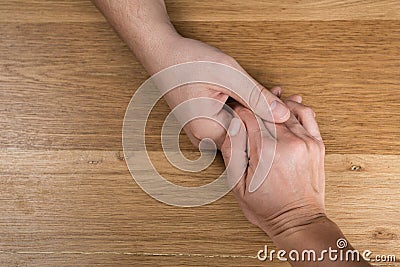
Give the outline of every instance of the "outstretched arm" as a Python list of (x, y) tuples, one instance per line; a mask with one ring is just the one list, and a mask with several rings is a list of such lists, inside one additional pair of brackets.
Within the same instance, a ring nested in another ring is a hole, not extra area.
[[(169, 20), (164, 1), (160, 0), (92, 0), (124, 41), (125, 41), (138, 59), (149, 73), (153, 74), (168, 67), (181, 63), (197, 61), (209, 61), (228, 65), (242, 72), (257, 84), (250, 93), (252, 99), (245, 99), (253, 109), (255, 113), (265, 120), (281, 123), (289, 119), (289, 110), (281, 100), (250, 77), (242, 67), (231, 57), (216, 48), (202, 42), (193, 39), (185, 38), (178, 34)], [(176, 89), (164, 95), (171, 109), (189, 99), (204, 97), (210, 98), (225, 102), (229, 96), (246, 106), (246, 102), (230, 91), (223, 88), (208, 84), (200, 84)], [(194, 144), (205, 138), (212, 138), (219, 148), (225, 137), (225, 131), (221, 126), (210, 120), (204, 119), (197, 119), (188, 123), (184, 129)], [(222, 106), (220, 112), (215, 114), (216, 117), (227, 119), (222, 125), (229, 125), (231, 117), (219, 113), (223, 112)], [(272, 113), (265, 114), (268, 109), (267, 102), (271, 109)], [(280, 88), (274, 88), (273, 91), (278, 92)], [(266, 101), (259, 101), (262, 97)]]
[(158, 71), (173, 64), (172, 59), (166, 59), (171, 56), (164, 53), (173, 45), (174, 40), (180, 37), (170, 22), (165, 5), (163, 0), (106, 0), (91, 0), (103, 14), (112, 26), (133, 52), (138, 59), (149, 73), (153, 74)]

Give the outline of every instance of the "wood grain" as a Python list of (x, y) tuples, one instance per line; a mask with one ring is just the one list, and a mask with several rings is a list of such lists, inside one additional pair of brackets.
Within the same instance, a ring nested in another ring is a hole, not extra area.
[(171, 17), (173, 21), (256, 21), (316, 21), (343, 20), (384, 20), (399, 19), (400, 13), (400, 7), (399, 2), (395, 0), (377, 1), (364, 0), (360, 1), (352, 0), (348, 1), (342, 0), (327, 0), (285, 1), (276, 0), (268, 1), (257, 0), (241, 1), (232, 0), (212, 1), (197, 1), (194, 3), (183, 0), (169, 0), (167, 5), (171, 11)]
[[(379, 1), (367, 0), (320, 0), (286, 1), (274, 0), (267, 1), (257, 0), (238, 1), (234, 0), (222, 0), (218, 1), (208, 0), (199, 1), (177, 0), (166, 0), (169, 13), (172, 21), (319, 21), (342, 20), (398, 20), (400, 16), (400, 3), (396, 0), (383, 0)], [(83, 22), (104, 21), (93, 6), (90, 1), (74, 0), (61, 1), (53, 0), (37, 0), (33, 1), (19, 0), (7, 0), (0, 7), (0, 22)]]
[[(132, 266), (134, 262), (137, 266), (162, 266), (171, 267), (194, 266), (204, 267), (205, 266), (239, 266), (243, 267), (260, 266), (260, 262), (253, 257), (236, 257), (229, 255), (216, 256), (214, 255), (180, 255), (176, 254), (160, 255), (156, 254), (152, 255), (139, 255), (128, 253), (96, 253), (92, 254), (88, 253), (82, 254), (78, 252), (66, 252), (64, 253), (44, 254), (44, 255), (32, 253), (25, 253), (18, 255), (18, 259), (13, 255), (8, 255), (0, 256), (0, 265), (3, 261), (8, 264), (18, 266), (22, 265), (47, 266), (68, 266), (72, 265), (87, 266), (116, 266), (118, 262), (118, 266)], [(266, 262), (264, 265), (275, 267), (276, 266), (282, 266), (287, 267), (291, 265), (279, 263), (274, 262)], [(5, 260), (1, 260), (2, 256)], [(389, 266), (396, 266), (394, 265), (386, 265)]]
[[(262, 232), (247, 222), (231, 194), (211, 204), (193, 209), (171, 207), (158, 202), (142, 191), (130, 176), (122, 151), (121, 132), (125, 109), (132, 95), (148, 75), (89, 1), (11, 0), (0, 4), (0, 266), (289, 266), (277, 261), (261, 263), (255, 258), (257, 251), (273, 244)], [(359, 249), (370, 249), (376, 254), (394, 254), (400, 259), (400, 92), (400, 5), (397, 0), (361, 1), (322, 0), (288, 1), (229, 0), (211, 1), (167, 0), (170, 17), (183, 35), (207, 42), (235, 57), (250, 74), (266, 86), (283, 85), (285, 96), (295, 93), (301, 93), (306, 104), (314, 108), (327, 147), (326, 168), (326, 203), (329, 216), (337, 222), (351, 242)], [(165, 102), (161, 101), (155, 106), (148, 123), (146, 139), (150, 156), (157, 170), (169, 181), (185, 186), (198, 186), (212, 181), (224, 170), (220, 156), (205, 171), (189, 175), (170, 166), (161, 151), (160, 136), (161, 125), (169, 110)], [(181, 146), (185, 155), (198, 156), (186, 137), (182, 135)], [(384, 266), (400, 266), (399, 262)]]
[[(97, 253), (103, 256), (110, 255), (151, 257), (151, 253), (169, 254), (173, 255), (183, 253), (183, 257), (199, 254), (206, 258), (211, 255), (230, 255), (230, 260), (236, 257), (252, 257), (265, 244), (272, 245), (262, 232), (248, 223), (241, 213), (234, 199), (230, 194), (212, 204), (194, 209), (186, 209), (168, 206), (158, 202), (145, 194), (133, 181), (125, 167), (125, 163), (120, 151), (40, 151), (8, 150), (0, 154), (0, 161), (11, 163), (1, 169), (2, 207), (0, 214), (0, 223), (3, 234), (0, 243), (3, 252), (17, 258), (25, 252), (37, 257), (42, 253), (66, 254), (70, 251), (91, 256)], [(326, 201), (328, 213), (341, 227), (350, 240), (360, 249), (372, 248), (375, 254), (400, 253), (398, 209), (400, 184), (400, 164), (397, 156), (359, 155), (345, 155), (331, 154), (326, 157), (327, 190)], [(152, 152), (151, 157), (161, 174), (187, 186), (195, 185), (205, 176), (200, 174), (193, 176), (183, 174), (164, 161), (162, 152)], [(222, 160), (218, 158), (215, 166), (208, 170), (208, 177), (215, 177), (221, 172)], [(371, 221), (371, 213), (379, 214)], [(356, 172), (352, 166), (360, 166)]]
[[(312, 106), (316, 111), (328, 153), (357, 153), (400, 154), (400, 140), (400, 104), (399, 83), (400, 69), (400, 21), (380, 21), (376, 22), (326, 22), (268, 23), (220, 22), (216, 23), (198, 22), (175, 24), (185, 36), (198, 38), (220, 48), (236, 58), (251, 75), (267, 86), (278, 84), (283, 86), (285, 95), (301, 93), (306, 104)], [(0, 45), (1, 74), (1, 117), (2, 133), (0, 139), (3, 147), (13, 147), (33, 149), (79, 149), (120, 150), (122, 122), (127, 104), (135, 90), (148, 77), (128, 50), (105, 23), (49, 23), (32, 24), (2, 23), (0, 29), (6, 38)], [(169, 109), (165, 103), (161, 103), (154, 111), (149, 127), (159, 130)], [(161, 149), (156, 137), (160, 132), (150, 132), (148, 142), (151, 149)], [(192, 145), (186, 140), (182, 145), (182, 149), (191, 149)]]

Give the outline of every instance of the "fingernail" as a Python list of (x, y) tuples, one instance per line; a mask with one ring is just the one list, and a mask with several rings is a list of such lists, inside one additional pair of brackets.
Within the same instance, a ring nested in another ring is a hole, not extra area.
[(233, 118), (231, 121), (228, 131), (230, 136), (232, 137), (238, 134), (239, 131), (241, 126), (241, 121), (237, 118)]
[(278, 87), (277, 90), (278, 90), (277, 95), (279, 97), (281, 97), (282, 91), (281, 87)]
[(274, 86), (271, 90), (271, 92), (275, 95), (280, 98), (282, 93), (282, 91), (281, 87), (277, 86)]
[(270, 104), (270, 105), (274, 118), (280, 120), (278, 121), (288, 118), (289, 113), (289, 109), (282, 103), (276, 100)]

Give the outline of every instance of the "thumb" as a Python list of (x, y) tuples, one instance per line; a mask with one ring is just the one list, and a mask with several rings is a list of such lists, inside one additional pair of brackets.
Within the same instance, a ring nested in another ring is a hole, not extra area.
[[(269, 122), (280, 123), (286, 122), (290, 116), (290, 111), (289, 109), (280, 98), (271, 92), (252, 78), (246, 73), (241, 73), (245, 76), (237, 78), (238, 82), (235, 86), (229, 87), (233, 89), (221, 88), (219, 91), (231, 97), (244, 106), (252, 111), (264, 120)], [(233, 77), (232, 80), (236, 80)]]
[(241, 120), (237, 118), (233, 118), (230, 124), (227, 132), (227, 136), (221, 148), (221, 152), (225, 163), (227, 174), (227, 182), (229, 187), (233, 189), (234, 193), (239, 193), (244, 194), (245, 188), (245, 177), (247, 170), (248, 158), (246, 148), (247, 150), (247, 134), (244, 125)]
[(290, 111), (280, 98), (275, 95), (263, 86), (256, 82), (256, 86), (253, 87), (248, 96), (248, 99), (243, 99), (248, 102), (247, 106), (256, 114), (266, 121), (278, 123), (282, 123), (288, 120), (290, 116)]

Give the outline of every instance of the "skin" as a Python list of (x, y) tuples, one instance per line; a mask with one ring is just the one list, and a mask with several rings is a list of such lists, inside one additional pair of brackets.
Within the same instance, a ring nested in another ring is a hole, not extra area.
[[(196, 84), (180, 87), (168, 93), (165, 97), (171, 109), (186, 100), (201, 97), (208, 97), (224, 102), (230, 97), (237, 101), (231, 105), (238, 116), (234, 118), (220, 107), (215, 107), (215, 117), (224, 120), (223, 125), (229, 125), (228, 135), (220, 125), (208, 119), (195, 119), (183, 127), (191, 140), (196, 146), (203, 138), (211, 138), (221, 150), (225, 162), (228, 167), (228, 182), (234, 185), (233, 192), (247, 219), (260, 228), (273, 240), (277, 247), (289, 251), (293, 249), (313, 249), (318, 252), (329, 247), (336, 248), (336, 239), (345, 237), (337, 225), (326, 216), (324, 201), (325, 176), (324, 171), (324, 147), (315, 118), (315, 113), (309, 108), (301, 104), (302, 99), (299, 95), (292, 96), (284, 101), (280, 100), (281, 88), (275, 87), (269, 91), (253, 79), (257, 86), (251, 91), (255, 99), (264, 98), (271, 108), (272, 117), (265, 116), (265, 111), (269, 107), (262, 102), (246, 99), (254, 112), (254, 115), (243, 100), (226, 89), (206, 84)], [(252, 79), (234, 59), (214, 47), (196, 40), (185, 38), (178, 34), (169, 20), (163, 0), (92, 0), (120, 36), (126, 43), (150, 75), (175, 64), (194, 61), (210, 61), (225, 64), (237, 69)], [(266, 177), (257, 177), (266, 179), (256, 191), (248, 192), (258, 162), (269, 150), (272, 140), (276, 140), (276, 152), (272, 167)], [(370, 266), (365, 262), (290, 262), (294, 266)], [(263, 129), (259, 130), (256, 118), (261, 118)], [(270, 134), (270, 130), (276, 126), (276, 135)], [(262, 152), (261, 141), (265, 144)], [(350, 245), (346, 249), (353, 249)]]
[[(336, 242), (339, 238), (346, 238), (337, 225), (327, 217), (324, 202), (325, 177), (324, 164), (325, 148), (312, 109), (301, 104), (301, 97), (296, 95), (288, 98), (284, 101), (291, 111), (290, 120), (281, 124), (276, 124), (276, 135), (270, 134), (271, 123), (265, 123), (264, 128), (260, 128), (257, 122), (256, 117), (250, 110), (238, 104), (233, 104), (232, 107), (238, 116), (232, 120), (227, 136), (222, 146), (221, 150), (227, 169), (229, 183), (235, 185), (232, 191), (247, 219), (266, 233), (278, 248), (287, 251), (313, 249), (319, 256), (322, 250), (330, 248), (337, 249)], [(261, 186), (254, 192), (249, 192), (250, 181), (254, 178), (256, 166), (262, 158), (262, 149), (270, 149), (272, 140), (276, 140), (276, 150), (271, 169)], [(291, 262), (292, 266), (371, 266), (366, 262), (362, 260), (360, 262), (330, 261), (328, 257), (323, 262)], [(231, 176), (238, 173), (243, 174), (239, 180)], [(350, 243), (344, 251), (353, 249)], [(238, 165), (244, 167), (244, 169), (238, 169)], [(260, 148), (263, 141), (264, 148)]]
[[(248, 100), (254, 111), (266, 120), (278, 122), (285, 122), (289, 117), (289, 110), (280, 99), (249, 76), (243, 68), (231, 57), (218, 49), (207, 44), (193, 39), (185, 38), (178, 34), (169, 20), (163, 0), (121, 0), (117, 1), (109, 0), (92, 0), (120, 36), (127, 44), (150, 75), (154, 74), (163, 69), (181, 63), (195, 61), (210, 61), (229, 65), (244, 73), (257, 84), (252, 95), (255, 100), (263, 96), (270, 105), (276, 107), (272, 110), (273, 118), (261, 116), (269, 108), (265, 105), (260, 105), (255, 101)], [(165, 95), (168, 105), (172, 108), (186, 100), (201, 97), (209, 97), (224, 102), (230, 97), (246, 106), (242, 99), (223, 88), (206, 84), (191, 84), (193, 85), (179, 87)], [(208, 119), (196, 119), (183, 127), (193, 144), (198, 145), (201, 139), (208, 138), (213, 139), (219, 149), (227, 132), (215, 121)], [(228, 125), (232, 117), (220, 106), (215, 108), (215, 118), (223, 119), (222, 125)]]

